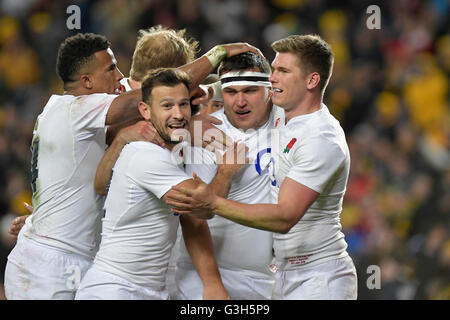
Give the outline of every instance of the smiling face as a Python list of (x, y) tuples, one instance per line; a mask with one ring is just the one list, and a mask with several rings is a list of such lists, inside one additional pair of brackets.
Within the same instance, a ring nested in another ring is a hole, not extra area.
[(149, 120), (153, 125), (163, 140), (169, 143), (177, 143), (179, 139), (176, 139), (174, 134), (176, 130), (183, 129), (187, 130), (191, 116), (191, 112), (188, 87), (181, 83), (172, 87), (170, 86), (157, 86), (152, 89), (149, 101), (150, 105), (144, 102), (140, 102), (139, 109), (145, 120)]
[(90, 85), (92, 86), (91, 93), (101, 93), (116, 94), (120, 93), (119, 89), (121, 88), (120, 80), (123, 79), (123, 75), (120, 71), (117, 66), (117, 62), (111, 49), (107, 48), (109, 49), (96, 52), (95, 55), (96, 60), (93, 64), (94, 71), (89, 74)]
[(283, 53), (278, 52), (272, 64), (273, 72), (270, 78), (273, 88), (273, 95), (272, 99), (273, 103), (287, 110), (292, 110), (301, 103), (307, 91), (307, 80), (305, 75), (300, 66), (301, 65), (297, 57), (292, 53), (287, 52)]

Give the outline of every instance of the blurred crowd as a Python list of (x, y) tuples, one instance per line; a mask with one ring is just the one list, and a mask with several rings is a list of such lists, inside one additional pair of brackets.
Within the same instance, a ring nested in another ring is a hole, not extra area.
[[(62, 94), (62, 86), (55, 73), (56, 54), (60, 41), (77, 32), (92, 32), (104, 34), (110, 40), (121, 70), (127, 77), (136, 40), (137, 30), (158, 24), (177, 29), (186, 28), (188, 35), (200, 41), (202, 54), (218, 43), (247, 42), (260, 48), (270, 62), (274, 56), (269, 43), (291, 34), (317, 33), (330, 43), (335, 54), (335, 69), (325, 96), (325, 102), (345, 130), (351, 154), (352, 166), (341, 218), (349, 249), (358, 271), (360, 299), (450, 299), (450, 134), (449, 89), (450, 57), (449, 2), (445, 0), (410, 0), (388, 1), (347, 0), (343, 1), (309, 0), (82, 0), (78, 1), (24, 0), (1, 0), (0, 6), (0, 285), (2, 281), (6, 259), (15, 242), (6, 232), (15, 216), (27, 213), (22, 202), (31, 203), (30, 172), (30, 144), (35, 120), (52, 93)], [(65, 22), (71, 14), (66, 12), (67, 6), (77, 4), (81, 10), (81, 30), (69, 30)], [(366, 23), (371, 14), (366, 12), (367, 7), (374, 4), (380, 7), (380, 29), (369, 29)], [(368, 286), (373, 265), (380, 267), (381, 284), (379, 289)]]

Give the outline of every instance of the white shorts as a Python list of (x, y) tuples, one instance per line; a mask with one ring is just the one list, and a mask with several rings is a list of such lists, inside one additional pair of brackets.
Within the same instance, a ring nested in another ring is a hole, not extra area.
[(146, 287), (132, 283), (125, 279), (114, 274), (100, 270), (93, 265), (92, 265), (83, 278), (76, 294), (75, 300), (168, 300), (168, 295), (167, 290), (158, 291), (148, 287)]
[(8, 257), (8, 260), (5, 271), (5, 295), (8, 300), (73, 300), (77, 289), (83, 276), (91, 264), (92, 260), (81, 255), (69, 252), (37, 242), (24, 236), (22, 236)]
[[(254, 277), (246, 275), (241, 272), (220, 268), (220, 274), (224, 285), (229, 295), (232, 300), (269, 300), (271, 299), (275, 284), (275, 276), (271, 279)], [(177, 292), (176, 299), (181, 300), (203, 300), (203, 284), (196, 270), (188, 269), (177, 267), (176, 270), (176, 283)]]
[(276, 276), (276, 285), (274, 293), (274, 299), (287, 300), (355, 300), (357, 297), (357, 276), (355, 267), (351, 258), (349, 256), (332, 260), (310, 267), (303, 267), (298, 269), (285, 271), (278, 270)]

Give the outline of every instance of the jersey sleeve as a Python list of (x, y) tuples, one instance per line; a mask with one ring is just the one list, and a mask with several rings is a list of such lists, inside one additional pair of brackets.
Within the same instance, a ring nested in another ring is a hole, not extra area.
[(118, 95), (100, 94), (91, 94), (77, 97), (71, 105), (70, 114), (75, 127), (79, 130), (85, 129), (86, 130), (94, 130), (102, 128), (105, 128), (106, 115), (113, 101)]
[(338, 144), (321, 136), (315, 136), (304, 141), (295, 149), (292, 155), (293, 159), (293, 165), (286, 176), (321, 194), (330, 180), (340, 169), (344, 167), (346, 156), (345, 154)]
[(183, 171), (172, 157), (170, 151), (157, 147), (160, 149), (142, 152), (138, 152), (133, 158), (129, 164), (129, 175), (136, 183), (144, 189), (149, 191), (156, 195), (158, 198), (162, 198), (171, 188), (171, 187), (180, 183), (185, 180), (192, 179), (192, 176), (190, 176)]
[(195, 147), (197, 148), (193, 148), (193, 154), (192, 161), (186, 164), (185, 170), (187, 174), (191, 176), (195, 173), (207, 184), (211, 183), (217, 172), (217, 166), (214, 153), (213, 153), (202, 148)]

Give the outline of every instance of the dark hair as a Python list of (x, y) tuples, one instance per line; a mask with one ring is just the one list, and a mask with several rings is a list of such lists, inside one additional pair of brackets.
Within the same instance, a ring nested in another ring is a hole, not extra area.
[(91, 33), (78, 33), (76, 35), (66, 38), (60, 46), (58, 52), (56, 68), (57, 75), (61, 78), (64, 83), (75, 81), (74, 76), (79, 72), (80, 68), (90, 61), (95, 53), (99, 51), (106, 50), (110, 47), (110, 43), (105, 36)]
[(153, 89), (158, 86), (166, 86), (173, 87), (179, 84), (184, 84), (189, 91), (189, 84), (190, 86), (191, 79), (190, 75), (183, 71), (178, 69), (172, 68), (158, 68), (150, 71), (144, 79), (142, 83), (142, 100), (149, 105), (151, 105), (150, 97)]
[(262, 72), (271, 74), (271, 69), (270, 65), (266, 59), (252, 52), (246, 52), (227, 58), (221, 62), (218, 68), (218, 74), (221, 75), (227, 72), (234, 71), (245, 70), (253, 68), (258, 68)]

